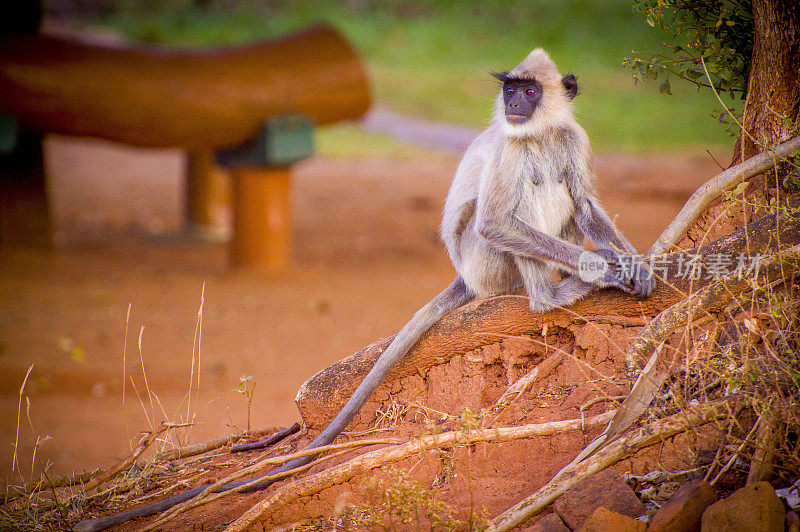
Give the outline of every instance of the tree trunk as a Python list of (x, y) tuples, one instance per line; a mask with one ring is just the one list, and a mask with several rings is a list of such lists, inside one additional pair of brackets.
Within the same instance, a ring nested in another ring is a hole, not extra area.
[(744, 131), (741, 136), (738, 157), (743, 160), (763, 151), (764, 147), (786, 139), (798, 132), (797, 124), (800, 108), (800, 4), (793, 0), (753, 0), (754, 42), (743, 121)]
[[(795, 0), (753, 0), (754, 42), (742, 124), (743, 128), (734, 150), (731, 167), (797, 134), (800, 115), (800, 4)], [(675, 245), (675, 249), (687, 249), (705, 244), (746, 225), (763, 214), (763, 206), (767, 206), (773, 198), (780, 203), (787, 195), (797, 192), (784, 187), (784, 179), (792, 167), (786, 163), (777, 165), (776, 169), (750, 179), (744, 194), (747, 201), (727, 201), (723, 198), (711, 204), (686, 232), (683, 238)]]

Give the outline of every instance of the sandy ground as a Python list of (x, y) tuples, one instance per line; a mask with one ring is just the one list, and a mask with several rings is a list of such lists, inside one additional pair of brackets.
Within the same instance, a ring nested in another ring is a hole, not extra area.
[[(244, 374), (257, 381), (251, 412), (252, 428), (287, 425), (299, 418), (292, 401), (298, 386), (319, 369), (400, 328), (413, 312), (451, 280), (454, 273), (437, 235), (441, 206), (459, 158), (444, 154), (421, 158), (355, 160), (314, 158), (297, 166), (294, 178), (295, 227), (292, 262), (284, 273), (270, 275), (228, 267), (225, 244), (197, 243), (179, 235), (183, 222), (182, 155), (176, 152), (137, 151), (100, 142), (54, 138), (47, 145), (47, 164), (59, 247), (53, 251), (0, 249), (0, 468), (0, 478), (9, 478), (18, 424), (19, 388), (30, 365), (34, 364), (21, 405), (18, 455), (25, 480), (49, 463), (54, 475), (108, 466), (129, 452), (131, 443), (153, 421), (194, 419), (192, 443), (246, 427), (248, 411), (243, 397), (234, 390)], [(646, 249), (697, 186), (718, 171), (710, 157), (667, 155), (646, 157), (602, 156), (598, 162), (601, 200), (638, 249)], [(186, 404), (194, 357), (199, 358), (199, 389)], [(202, 335), (199, 349), (194, 349), (202, 297)]]

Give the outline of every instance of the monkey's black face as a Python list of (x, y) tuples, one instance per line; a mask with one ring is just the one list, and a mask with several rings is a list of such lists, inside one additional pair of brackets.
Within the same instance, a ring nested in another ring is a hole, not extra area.
[(505, 115), (508, 122), (514, 124), (521, 124), (526, 122), (530, 119), (540, 102), (542, 97), (542, 85), (534, 79), (507, 79), (503, 85), (503, 92), (505, 107)]
[[(515, 75), (507, 71), (491, 74), (503, 83), (503, 94), (506, 120), (512, 124), (523, 124), (529, 120), (541, 102), (543, 95), (543, 86), (535, 78)], [(562, 78), (561, 82), (568, 99), (572, 100), (577, 95), (578, 85), (574, 74), (568, 74)]]

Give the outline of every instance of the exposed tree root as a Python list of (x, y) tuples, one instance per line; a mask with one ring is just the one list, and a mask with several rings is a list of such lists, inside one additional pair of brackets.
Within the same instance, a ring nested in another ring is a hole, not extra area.
[(148, 525), (142, 528), (139, 532), (149, 532), (158, 529), (175, 517), (189, 510), (215, 501), (233, 494), (242, 492), (261, 482), (279, 479), (291, 475), (304, 472), (321, 463), (350, 451), (345, 449), (316, 459), (309, 463), (282, 473), (260, 477), (238, 487), (221, 492), (215, 492), (215, 489), (220, 487), (227, 483), (239, 478), (244, 475), (237, 474), (231, 475), (209, 486), (203, 491), (194, 497), (169, 509)]
[(754, 176), (769, 170), (782, 160), (791, 155), (800, 148), (800, 137), (794, 137), (771, 150), (767, 150), (736, 165), (727, 169), (708, 181), (695, 191), (675, 218), (656, 240), (648, 252), (649, 255), (656, 255), (664, 252), (674, 245), (689, 227), (710, 203), (727, 191), (733, 190), (738, 184)]
[[(149, 516), (160, 511), (169, 510), (168, 514), (163, 515), (165, 521), (178, 513), (173, 514), (170, 509), (182, 503), (187, 503), (181, 509), (189, 505), (198, 506), (193, 499), (199, 496), (207, 497), (216, 489), (232, 481), (258, 472), (268, 467), (285, 463), (295, 458), (325, 451), (346, 449), (359, 446), (392, 443), (399, 443), (395, 439), (374, 439), (357, 441), (318, 447), (314, 449), (307, 449), (285, 455), (263, 459), (248, 467), (241, 469), (217, 482), (193, 488), (177, 495), (184, 497), (177, 502), (169, 501), (169, 498), (161, 502), (166, 505), (158, 510), (153, 511), (150, 507), (136, 508), (124, 512), (126, 520)], [(115, 519), (122, 514), (114, 514), (110, 516), (82, 520), (74, 526), (75, 530), (85, 531), (102, 530), (120, 522)], [(223, 495), (240, 492), (263, 480), (259, 478), (252, 482), (224, 492)], [(315, 462), (308, 465), (294, 470), (275, 475), (275, 478), (281, 478), (310, 468)], [(200, 504), (209, 501), (200, 500)], [(190, 496), (184, 496), (188, 492)]]
[(730, 399), (724, 399), (702, 405), (688, 412), (680, 412), (644, 426), (631, 434), (621, 437), (600, 450), (593, 456), (581, 462), (564, 468), (548, 483), (533, 494), (493, 519), (493, 531), (500, 532), (509, 530), (541, 512), (567, 490), (585, 478), (612, 465), (646, 447), (663, 441), (668, 438), (702, 425), (717, 420), (733, 417), (737, 405)]
[[(253, 485), (265, 481), (285, 477), (305, 471), (320, 463), (349, 450), (356, 447), (385, 444), (396, 444), (400, 441), (393, 439), (366, 439), (318, 447), (310, 450), (306, 449), (293, 453), (264, 459), (223, 478), (216, 482), (207, 486), (203, 491), (193, 498), (171, 508), (157, 519), (141, 530), (142, 532), (154, 530), (176, 516), (190, 509), (209, 503), (226, 496), (244, 491)], [(258, 473), (264, 469), (285, 463), (295, 458), (326, 451), (339, 451), (331, 455), (323, 456), (301, 467), (272, 476), (259, 477), (252, 482), (224, 492), (214, 493), (216, 489), (240, 478)]]
[(163, 421), (159, 426), (144, 435), (139, 442), (130, 455), (120, 461), (102, 475), (96, 477), (87, 483), (83, 488), (88, 492), (93, 490), (114, 477), (134, 463), (139, 456), (155, 441), (158, 436), (173, 426)]
[(324, 471), (298, 480), (292, 483), (281, 487), (266, 499), (257, 503), (227, 528), (224, 532), (239, 532), (247, 529), (265, 518), (278, 507), (283, 506), (305, 495), (312, 494), (339, 483), (347, 481), (356, 475), (389, 463), (395, 462), (430, 449), (436, 449), (458, 445), (469, 445), (480, 442), (500, 443), (538, 436), (548, 436), (561, 432), (580, 429), (605, 423), (614, 415), (612, 411), (583, 420), (576, 419), (537, 424), (489, 429), (479, 429), (468, 432), (458, 430), (436, 435), (427, 435), (409, 442), (369, 452)]
[(205, 453), (231, 444), (247, 436), (266, 434), (273, 429), (266, 429), (253, 432), (249, 434), (241, 433), (233, 434), (199, 443), (194, 445), (172, 449), (160, 453), (153, 457), (153, 461), (168, 461), (181, 459)]
[(268, 438), (264, 440), (236, 445), (233, 445), (230, 449), (230, 453), (244, 452), (258, 449), (262, 449), (274, 445), (287, 437), (300, 431), (301, 427), (299, 423), (294, 423), (291, 427), (281, 430), (273, 434)]
[[(730, 276), (713, 283), (663, 311), (644, 327), (626, 354), (626, 365), (630, 373), (639, 374), (635, 384), (604, 432), (583, 450), (570, 465), (574, 465), (585, 459), (626, 431), (646, 410), (673, 369), (669, 361), (660, 355), (665, 341), (679, 328), (706, 318), (713, 319), (713, 315), (722, 309), (743, 291), (756, 289), (755, 282), (770, 283), (778, 279), (791, 280), (800, 266), (800, 244), (763, 260), (757, 279), (741, 278)], [(641, 361), (648, 359), (647, 364), (640, 370)]]

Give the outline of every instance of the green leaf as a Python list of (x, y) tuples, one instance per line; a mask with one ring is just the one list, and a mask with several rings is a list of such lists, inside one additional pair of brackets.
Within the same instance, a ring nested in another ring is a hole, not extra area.
[(666, 79), (660, 84), (659, 88), (659, 92), (663, 94), (665, 94), (672, 95), (670, 87), (670, 84), (668, 79)]

